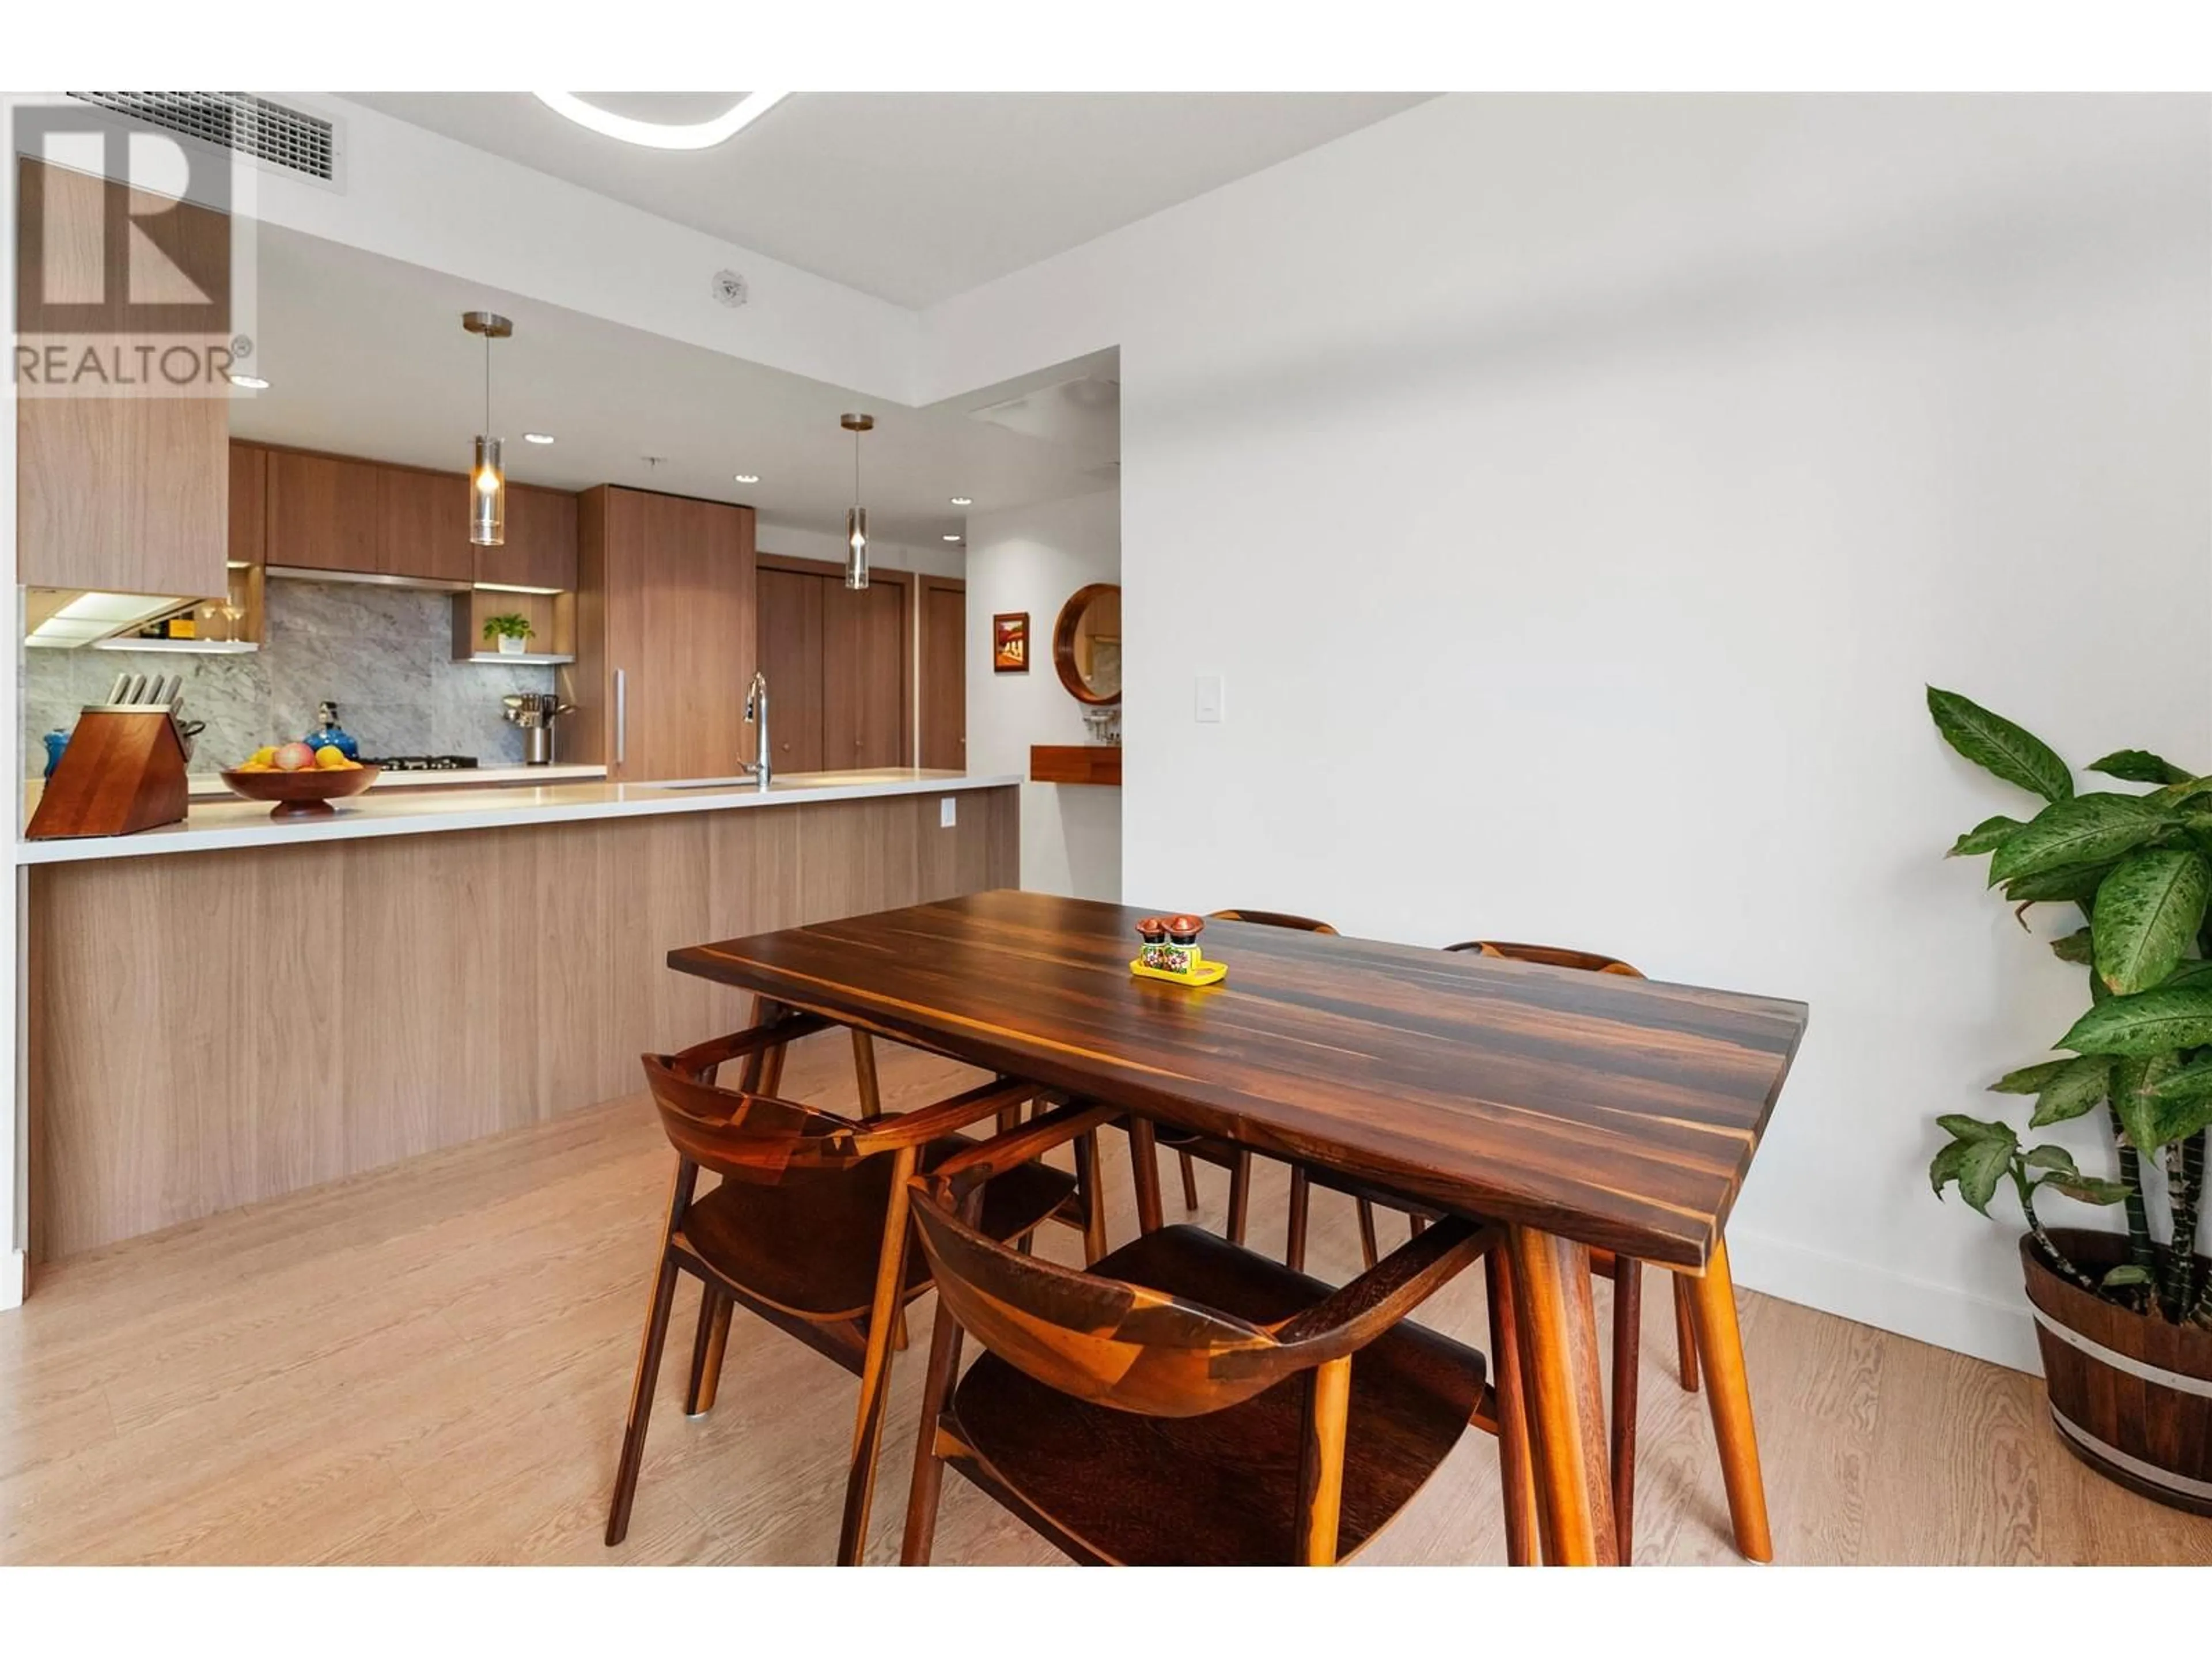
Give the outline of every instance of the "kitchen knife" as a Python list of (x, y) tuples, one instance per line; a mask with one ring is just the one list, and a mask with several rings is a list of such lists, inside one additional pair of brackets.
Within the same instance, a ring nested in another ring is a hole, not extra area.
[(118, 704), (129, 684), (130, 677), (128, 671), (117, 673), (106, 701), (111, 705)]

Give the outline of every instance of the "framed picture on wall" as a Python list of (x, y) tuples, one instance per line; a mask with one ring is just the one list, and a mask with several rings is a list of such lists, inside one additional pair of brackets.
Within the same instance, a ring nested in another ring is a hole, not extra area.
[(993, 619), (993, 665), (994, 672), (1028, 672), (1030, 665), (1029, 643), (1030, 613), (996, 613)]

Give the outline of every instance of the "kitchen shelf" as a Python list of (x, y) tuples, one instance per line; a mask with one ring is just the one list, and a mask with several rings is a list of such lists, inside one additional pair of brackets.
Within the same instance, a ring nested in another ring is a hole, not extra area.
[(573, 664), (575, 660), (574, 653), (515, 653), (476, 652), (461, 659), (470, 663), (519, 665), (556, 665)]
[(1033, 745), (1030, 756), (1030, 781), (1043, 783), (1121, 787), (1122, 748), (1117, 744), (1081, 744), (1078, 745)]
[(208, 654), (240, 654), (258, 652), (261, 647), (258, 641), (247, 641), (186, 639), (143, 639), (132, 637), (113, 637), (94, 642), (91, 647), (97, 650)]

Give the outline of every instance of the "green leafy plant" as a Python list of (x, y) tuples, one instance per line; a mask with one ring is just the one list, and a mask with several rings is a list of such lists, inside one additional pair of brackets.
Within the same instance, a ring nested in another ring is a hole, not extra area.
[[(2212, 1095), (2212, 781), (2142, 750), (2118, 750), (2086, 769), (2147, 790), (2077, 793), (2071, 769), (2041, 739), (1960, 695), (1929, 687), (1926, 702), (1939, 732), (1960, 754), (2045, 802), (2032, 817), (1991, 817), (1959, 837), (1950, 854), (1990, 856), (1989, 885), (2002, 888), (2021, 920), (2036, 902), (2072, 903), (2085, 925), (2050, 942), (2058, 959), (2087, 969), (2091, 1006), (2053, 1045), (2064, 1054), (2011, 1072), (1990, 1086), (1998, 1093), (2033, 1097), (2030, 1130), (2101, 1111), (2115, 1143), (2117, 1180), (2082, 1175), (2066, 1149), (2050, 1143), (2025, 1147), (2010, 1124), (1950, 1114), (1936, 1121), (1950, 1138), (1929, 1167), (1938, 1197), (1952, 1184), (1982, 1214), (2002, 1183), (2011, 1185), (2038, 1254), (2054, 1272), (2121, 1306), (2212, 1328), (2212, 1274), (2200, 1272), (2196, 1253)], [(2128, 1260), (2095, 1279), (2064, 1255), (2046, 1231), (2035, 1203), (2045, 1189), (2092, 1205), (2124, 1206)], [(2155, 1227), (2142, 1163), (2155, 1158), (2164, 1169), (2163, 1237)]]
[(528, 640), (534, 635), (535, 630), (528, 617), (521, 613), (506, 613), (488, 617), (483, 623), (482, 635), (488, 642), (502, 637)]

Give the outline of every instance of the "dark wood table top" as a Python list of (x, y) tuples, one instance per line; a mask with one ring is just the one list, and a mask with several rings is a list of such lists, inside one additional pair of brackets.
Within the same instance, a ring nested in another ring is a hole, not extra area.
[(1807, 1024), (1801, 1003), (1260, 926), (1212, 921), (1201, 945), (1231, 969), (1224, 984), (1194, 989), (1133, 976), (1137, 908), (1005, 890), (671, 951), (670, 966), (991, 1068), (1375, 1182), (1454, 1210), (1515, 1222), (1672, 1265), (1702, 1269), (1732, 1205)]

